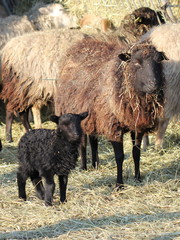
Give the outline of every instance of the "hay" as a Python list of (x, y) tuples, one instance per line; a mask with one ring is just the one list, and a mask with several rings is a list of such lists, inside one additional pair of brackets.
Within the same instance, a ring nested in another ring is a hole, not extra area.
[[(171, 124), (168, 129), (165, 140), (165, 149), (158, 152), (153, 149), (154, 136), (151, 137), (151, 145), (148, 151), (142, 153), (141, 162), (141, 166), (143, 182), (139, 184), (135, 183), (133, 178), (134, 172), (134, 166), (131, 153), (131, 143), (129, 134), (125, 135), (125, 151), (124, 174), (125, 190), (117, 192), (114, 188), (116, 180), (116, 166), (111, 145), (103, 139), (100, 140), (99, 148), (101, 164), (99, 170), (92, 170), (89, 163), (87, 172), (80, 171), (78, 167), (70, 175), (67, 194), (68, 203), (59, 205), (59, 190), (57, 183), (54, 197), (54, 203), (53, 207), (45, 207), (44, 202), (36, 198), (33, 186), (29, 180), (27, 182), (27, 191), (28, 201), (24, 202), (18, 199), (17, 194), (16, 178), (17, 162), (17, 144), (20, 137), (23, 133), (23, 129), (21, 124), (14, 122), (13, 129), (14, 143), (6, 144), (4, 135), (5, 125), (1, 125), (0, 134), (3, 145), (3, 150), (0, 155), (0, 239), (57, 239), (70, 240), (74, 239), (78, 240), (91, 239), (110, 240), (159, 239), (179, 239), (180, 209), (179, 201), (180, 193), (180, 185), (179, 176), (180, 166), (179, 162), (180, 156), (180, 124)], [(47, 128), (54, 128), (54, 125), (47, 121), (42, 125)], [(54, 180), (57, 182), (57, 176)]]

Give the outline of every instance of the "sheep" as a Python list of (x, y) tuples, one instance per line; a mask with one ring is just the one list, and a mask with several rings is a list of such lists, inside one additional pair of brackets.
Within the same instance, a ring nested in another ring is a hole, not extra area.
[[(55, 29), (65, 27), (76, 27), (76, 18), (68, 14), (62, 5), (57, 3), (47, 4), (41, 2), (37, 2), (25, 15), (21, 16), (12, 15), (0, 20), (0, 56), (2, 49), (9, 40), (14, 37), (39, 30)], [(41, 122), (38, 116), (40, 110), (38, 110), (38, 104), (32, 108), (34, 114), (37, 113), (34, 117), (35, 125), (36, 128), (41, 127)], [(7, 116), (7, 119), (12, 122), (13, 118), (13, 114)], [(30, 128), (30, 125), (26, 124), (26, 128)], [(26, 115), (25, 119), (28, 117)], [(10, 125), (13, 123), (9, 123)], [(12, 141), (12, 139), (9, 140)], [(25, 121), (27, 120), (22, 120)]]
[(75, 43), (68, 51), (65, 58), (60, 64), (60, 74), (54, 99), (55, 103), (55, 114), (60, 115), (69, 112), (88, 111), (89, 115), (82, 125), (84, 133), (95, 137), (99, 135), (103, 135), (112, 143), (115, 153), (115, 157), (117, 164), (117, 179), (116, 184), (118, 188), (123, 186), (122, 170), (122, 166), (124, 158), (123, 145), (123, 134), (130, 131), (133, 143), (133, 156), (135, 164), (135, 179), (140, 180), (140, 171), (139, 167), (140, 155), (140, 145), (143, 134), (152, 130), (157, 126), (157, 117), (161, 112), (163, 108), (163, 98), (161, 89), (163, 82), (161, 63), (163, 58), (162, 53), (157, 52), (154, 47), (146, 43), (133, 45), (127, 49), (116, 39), (109, 40), (105, 41), (94, 37), (87, 37)]
[[(180, 23), (170, 23), (159, 26), (153, 28), (143, 36), (142, 35), (141, 41), (148, 41), (157, 48), (158, 51), (164, 51), (165, 55), (168, 60), (163, 61), (163, 71), (165, 78), (165, 83), (164, 92), (165, 100), (164, 113), (163, 117), (160, 117), (159, 122), (156, 138), (155, 144), (156, 148), (162, 148), (164, 136), (169, 122), (172, 118), (180, 113), (180, 106), (179, 102), (180, 94), (180, 40)], [(146, 148), (146, 146), (143, 147)]]
[[(116, 36), (120, 39), (120, 41), (127, 45), (130, 44), (137, 42), (143, 34), (147, 32), (150, 28), (159, 24), (164, 24), (165, 22), (160, 12), (156, 12), (153, 10), (147, 7), (142, 7), (135, 10), (131, 13), (125, 16), (121, 23), (120, 27), (118, 27), (115, 31), (111, 33), (112, 36), (112, 34)], [(94, 167), (98, 166), (99, 162), (98, 154), (97, 152), (98, 148), (98, 144), (97, 137), (91, 136), (89, 136), (89, 141), (91, 145), (92, 153), (92, 166)], [(82, 159), (82, 164), (81, 168), (83, 169), (87, 169), (86, 149), (86, 145), (87, 139), (86, 136), (83, 140), (81, 157)]]
[[(6, 138), (8, 141), (12, 141), (12, 134), (11, 129), (13, 113), (20, 112), (24, 112), (20, 116), (27, 132), (31, 127), (28, 121), (28, 109), (32, 106), (45, 104), (53, 99), (54, 92), (56, 88), (56, 83), (59, 77), (59, 64), (68, 47), (75, 41), (82, 38), (86, 35), (75, 29), (56, 29), (58, 30), (39, 31), (19, 36), (10, 40), (2, 50), (2, 72), (3, 88), (0, 97), (7, 102), (6, 109)], [(22, 97), (25, 92), (26, 94), (26, 100)]]
[[(36, 189), (37, 195), (40, 199), (44, 199), (46, 206), (52, 206), (53, 195), (55, 187), (54, 178), (53, 180), (55, 174), (58, 175), (59, 180), (60, 192), (60, 200), (62, 203), (66, 201), (66, 191), (68, 179), (68, 176), (71, 170), (75, 168), (78, 156), (78, 147), (80, 143), (82, 134), (81, 121), (87, 117), (88, 113), (86, 112), (79, 114), (66, 114), (59, 117), (54, 115), (50, 119), (57, 124), (57, 130), (43, 129), (37, 129), (30, 131), (21, 137), (18, 147), (19, 165), (17, 175), (17, 179), (19, 198), (26, 200), (26, 195), (25, 186), (27, 178), (31, 177), (30, 178), (32, 182)], [(45, 180), (45, 190), (41, 180), (42, 176)]]
[(47, 4), (46, 4), (39, 2), (26, 13), (25, 15), (21, 16), (12, 15), (5, 18), (1, 19), (0, 24), (0, 48), (1, 50), (6, 43), (6, 42), (13, 37), (37, 30), (44, 30), (65, 27), (76, 27), (75, 19), (72, 16), (68, 15), (62, 5), (57, 3)]
[(115, 32), (115, 33), (120, 36), (120, 38), (129, 44), (130, 43), (135, 42), (140, 39), (140, 37), (144, 34), (154, 26), (161, 24), (164, 24), (165, 22), (160, 12), (156, 12), (153, 10), (147, 7), (140, 7), (142, 8), (135, 9), (132, 13), (125, 16), (122, 21), (120, 27), (119, 26)]

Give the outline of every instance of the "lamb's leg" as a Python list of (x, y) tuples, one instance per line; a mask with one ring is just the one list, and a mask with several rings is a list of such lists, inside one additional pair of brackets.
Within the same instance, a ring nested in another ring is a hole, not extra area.
[(12, 142), (13, 141), (12, 138), (12, 124), (14, 115), (13, 112), (11, 112), (7, 110), (6, 111), (6, 139), (8, 142)]
[(45, 205), (48, 206), (52, 206), (53, 194), (55, 189), (55, 185), (53, 177), (49, 174), (47, 173), (46, 177), (45, 178)]
[(61, 176), (57, 176), (59, 177), (59, 181), (60, 195), (60, 202), (62, 202), (62, 203), (66, 201), (66, 192), (68, 180), (68, 176), (60, 175)]
[(18, 192), (19, 198), (20, 198), (26, 201), (26, 190), (25, 192), (26, 180), (27, 178), (22, 175), (20, 169), (17, 173), (17, 178)]
[(133, 146), (132, 152), (135, 166), (135, 179), (139, 181), (141, 181), (140, 172), (140, 162), (141, 144), (142, 138), (144, 134), (143, 132), (138, 133), (133, 131), (132, 130), (131, 135)]
[(38, 198), (42, 200), (44, 199), (44, 187), (42, 182), (41, 177), (40, 177), (38, 172), (34, 172), (30, 177), (32, 182), (35, 187)]
[(163, 142), (166, 130), (169, 123), (169, 120), (171, 119), (160, 119), (159, 121), (158, 128), (156, 136), (155, 147), (158, 149), (162, 148), (163, 144)]
[(94, 168), (98, 167), (99, 163), (98, 150), (98, 138), (94, 136), (90, 135), (89, 138), (89, 140), (91, 148), (92, 161), (92, 165)]
[(26, 132), (29, 132), (27, 131), (31, 130), (31, 126), (30, 126), (28, 118), (29, 110), (28, 108), (27, 110), (19, 113), (20, 118), (24, 127), (25, 127)]
[(123, 172), (122, 170), (124, 158), (123, 141), (123, 136), (121, 136), (121, 141), (119, 142), (111, 141), (114, 151), (115, 155), (115, 159), (117, 164), (117, 178), (116, 187), (119, 189), (123, 187), (123, 179), (122, 172)]
[(34, 120), (34, 124), (36, 129), (41, 128), (42, 128), (41, 119), (41, 114), (40, 109), (42, 109), (38, 106), (33, 106), (32, 109), (33, 116)]
[(87, 145), (87, 135), (85, 134), (83, 134), (80, 146), (80, 150), (81, 162), (81, 169), (83, 170), (87, 170), (87, 153), (86, 149)]

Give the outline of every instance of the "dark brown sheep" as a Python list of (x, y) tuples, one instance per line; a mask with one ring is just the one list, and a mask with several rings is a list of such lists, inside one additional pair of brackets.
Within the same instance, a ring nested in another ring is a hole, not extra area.
[(154, 47), (145, 43), (134, 45), (127, 50), (117, 39), (109, 41), (87, 37), (73, 46), (67, 53), (66, 57), (60, 67), (60, 80), (57, 86), (55, 101), (55, 112), (59, 115), (69, 112), (89, 111), (89, 115), (82, 126), (85, 133), (92, 136), (103, 135), (112, 142), (118, 169), (117, 184), (118, 186), (123, 184), (122, 173), (122, 166), (124, 157), (123, 148), (123, 133), (130, 131), (133, 142), (133, 156), (135, 163), (135, 178), (140, 179), (139, 161), (140, 159), (140, 146), (143, 134), (155, 128), (157, 121), (157, 117), (160, 113), (162, 108), (162, 97), (160, 89), (163, 81), (161, 72), (162, 72), (161, 64), (162, 54), (156, 51)]
[(153, 10), (147, 7), (142, 7), (135, 10), (130, 14), (126, 15), (122, 21), (120, 27), (116, 30), (116, 34), (118, 34), (122, 40), (123, 40), (128, 43), (136, 42), (136, 41), (140, 39), (140, 37), (144, 34), (154, 26), (156, 26), (165, 22), (160, 12), (156, 12)]

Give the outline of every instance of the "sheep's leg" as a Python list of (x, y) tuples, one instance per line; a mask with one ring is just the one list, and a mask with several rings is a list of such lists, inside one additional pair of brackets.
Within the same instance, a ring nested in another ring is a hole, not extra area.
[(35, 187), (38, 198), (42, 200), (44, 199), (44, 187), (42, 182), (41, 177), (40, 177), (38, 172), (33, 172), (35, 173), (31, 174), (30, 178), (31, 178), (32, 183)]
[(18, 190), (19, 198), (20, 198), (26, 201), (26, 190), (25, 192), (26, 180), (27, 178), (23, 176), (22, 175), (20, 171), (17, 173), (17, 180)]
[(95, 169), (97, 165), (97, 168), (99, 164), (98, 149), (98, 138), (94, 136), (90, 135), (89, 138), (90, 145), (91, 147), (92, 161), (92, 165)]
[(112, 141), (111, 142), (111, 143), (113, 147), (115, 155), (115, 159), (117, 164), (117, 178), (116, 187), (119, 189), (123, 187), (123, 178), (122, 174), (123, 170), (122, 170), (124, 158), (123, 141), (118, 142)]
[(45, 178), (45, 205), (48, 206), (52, 206), (53, 194), (55, 189), (55, 185), (53, 177), (47, 174)]
[(66, 192), (68, 180), (68, 176), (63, 175), (59, 175), (61, 176), (57, 176), (59, 177), (59, 181), (60, 195), (60, 202), (62, 202), (62, 203), (66, 201)]
[(0, 138), (0, 152), (2, 149), (2, 143)]
[(145, 133), (143, 137), (143, 150), (146, 151), (148, 146), (149, 146), (149, 140), (148, 133)]
[(81, 169), (83, 170), (87, 170), (87, 153), (86, 149), (87, 145), (87, 135), (85, 134), (83, 134), (81, 141), (80, 148), (81, 164)]
[(6, 111), (6, 139), (8, 142), (12, 142), (13, 141), (12, 138), (12, 124), (14, 115), (13, 112), (11, 112), (7, 110)]
[(156, 136), (155, 146), (157, 149), (162, 148), (163, 144), (163, 141), (167, 127), (169, 123), (169, 120), (171, 119), (160, 119), (159, 121), (158, 128)]
[(41, 128), (42, 128), (41, 119), (41, 114), (40, 109), (42, 109), (38, 106), (33, 106), (32, 109), (33, 116), (34, 120), (34, 124), (36, 129)]
[(30, 126), (28, 118), (29, 110), (28, 108), (27, 110), (19, 113), (20, 118), (24, 127), (25, 127), (26, 132), (29, 132), (27, 131), (31, 130), (31, 126)]
[(141, 144), (142, 138), (144, 134), (143, 132), (138, 133), (133, 131), (132, 130), (131, 135), (133, 145), (133, 149), (132, 151), (135, 167), (135, 179), (139, 181), (141, 181), (140, 172), (140, 162)]

